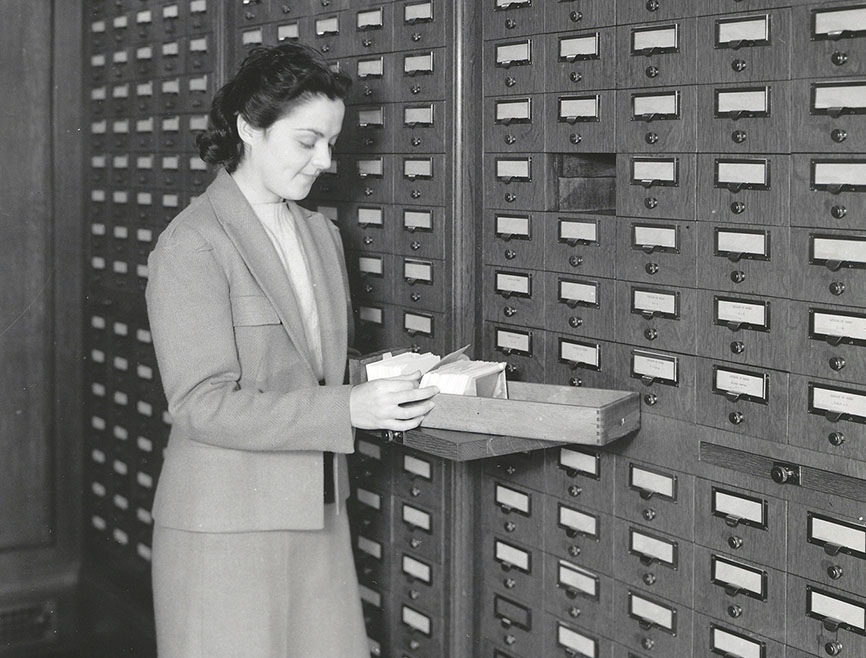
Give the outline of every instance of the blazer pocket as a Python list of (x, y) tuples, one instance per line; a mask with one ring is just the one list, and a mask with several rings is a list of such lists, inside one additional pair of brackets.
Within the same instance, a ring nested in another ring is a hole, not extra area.
[(231, 297), (232, 320), (234, 326), (248, 326), (279, 325), (281, 321), (276, 311), (266, 296), (254, 295), (240, 296)]

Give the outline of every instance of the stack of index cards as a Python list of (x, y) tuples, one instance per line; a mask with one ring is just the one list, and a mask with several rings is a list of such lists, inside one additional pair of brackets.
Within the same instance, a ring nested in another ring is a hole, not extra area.
[(428, 352), (423, 354), (412, 352), (405, 352), (394, 356), (387, 354), (379, 361), (366, 364), (367, 381), (411, 374), (418, 371), (423, 375), (427, 373), (441, 361), (439, 356)]

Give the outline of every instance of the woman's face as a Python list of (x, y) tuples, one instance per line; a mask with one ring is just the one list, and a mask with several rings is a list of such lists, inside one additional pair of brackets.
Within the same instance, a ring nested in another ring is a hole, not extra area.
[(245, 142), (245, 153), (237, 172), (253, 189), (257, 201), (264, 202), (286, 199), (297, 201), (306, 198), (313, 183), (321, 172), (330, 167), (332, 148), (341, 130), (345, 107), (341, 99), (332, 100), (321, 94), (316, 94), (294, 106), (288, 113), (268, 128), (263, 130), (248, 127), (240, 132)]

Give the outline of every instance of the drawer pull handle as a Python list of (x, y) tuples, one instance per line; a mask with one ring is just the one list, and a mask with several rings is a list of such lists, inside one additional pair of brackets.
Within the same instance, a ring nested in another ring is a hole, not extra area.
[(414, 189), (410, 192), (410, 197), (413, 199), (417, 199), (421, 197), (422, 196), (422, 192), (420, 190)]
[(657, 579), (656, 575), (650, 572), (646, 572), (648, 573), (643, 574), (642, 579), (645, 585), (652, 586), (656, 583)]
[(507, 134), (504, 139), (505, 143), (508, 145), (512, 145), (516, 142), (516, 138), (515, 136), (511, 134)]
[(372, 88), (367, 85), (365, 85), (363, 91), (363, 95), (366, 97), (372, 96), (374, 92)]
[(740, 605), (732, 604), (727, 607), (727, 612), (729, 616), (735, 619), (738, 618), (742, 615), (742, 609)]
[(658, 338), (658, 330), (654, 328), (648, 328), (644, 330), (644, 336), (648, 341), (652, 341)]
[(848, 133), (843, 129), (837, 128), (832, 130), (830, 134), (832, 140), (837, 143), (842, 143), (847, 139)]
[(417, 137), (413, 137), (411, 140), (411, 144), (413, 147), (417, 147), (421, 145), (422, 141), (421, 138)]
[(575, 377), (571, 377), (570, 379), (569, 377), (569, 385), (573, 387), (582, 387), (583, 385), (583, 380), (579, 378)]
[(422, 37), (421, 33), (417, 32), (413, 32), (411, 36), (412, 41), (415, 42), (419, 42), (422, 38)]
[(837, 656), (841, 654), (842, 650), (842, 643), (837, 640), (835, 640), (826, 643), (824, 648), (826, 653), (830, 656)]
[(582, 20), (583, 16), (582, 12), (578, 11), (571, 11), (569, 14), (569, 19), (573, 22), (579, 22)]
[(516, 85), (517, 82), (515, 78), (511, 76), (509, 76), (505, 78), (505, 85), (510, 88)]
[(512, 521), (507, 521), (503, 526), (505, 531), (509, 533), (515, 532), (516, 528), (516, 524)]
[(512, 193), (507, 193), (505, 196), (505, 200), (509, 203), (513, 203), (517, 198), (516, 194)]
[(728, 415), (729, 422), (735, 425), (739, 425), (743, 423), (745, 419), (743, 413), (739, 411), (733, 411)]
[(573, 618), (577, 618), (579, 617), (581, 613), (581, 609), (575, 606), (572, 606), (569, 610), (569, 615)]
[(732, 141), (737, 144), (743, 144), (747, 139), (747, 133), (742, 130), (736, 130), (732, 132), (731, 137)]
[(369, 236), (365, 236), (363, 239), (363, 243), (366, 245), (369, 245), (373, 243), (373, 238)]
[(658, 202), (657, 198), (653, 197), (648, 197), (644, 199), (644, 204), (646, 208), (651, 210), (656, 208), (658, 206)]
[(508, 577), (507, 577), (503, 579), (503, 584), (506, 589), (513, 589), (516, 585), (516, 580), (512, 578)]
[(738, 73), (743, 72), (747, 68), (747, 64), (745, 60), (740, 59), (736, 59), (731, 62), (731, 66), (732, 70)]
[(840, 205), (834, 205), (831, 209), (831, 216), (835, 219), (840, 219), (844, 218), (847, 214), (847, 207)]
[(659, 140), (658, 134), (654, 132), (647, 132), (644, 138), (646, 143), (652, 145), (656, 144)]
[(827, 568), (827, 574), (830, 579), (836, 580), (840, 579), (843, 575), (843, 570), (841, 566), (837, 565), (832, 565)]
[(745, 211), (746, 207), (745, 203), (740, 201), (730, 203), (730, 209), (732, 213), (737, 214), (741, 214)]
[(745, 344), (741, 341), (733, 341), (730, 345), (730, 349), (732, 353), (737, 354), (742, 354), (745, 350)]
[(844, 282), (837, 281), (833, 282), (829, 285), (829, 290), (834, 296), (838, 296), (843, 294), (846, 290), (846, 286)]
[(728, 537), (727, 544), (732, 550), (736, 550), (740, 549), (743, 545), (744, 541), (741, 537), (732, 535)]
[(835, 431), (828, 434), (828, 440), (831, 445), (837, 447), (843, 444), (845, 440), (845, 435), (841, 432)]
[(575, 267), (579, 267), (583, 262), (582, 256), (575, 255), (571, 255), (568, 260), (570, 266)]
[(568, 492), (570, 496), (575, 497), (579, 496), (582, 492), (582, 488), (577, 485), (570, 485), (568, 488)]
[(744, 272), (739, 270), (731, 271), (730, 278), (733, 282), (738, 284), (743, 282), (747, 278)]
[(571, 316), (568, 321), (569, 327), (576, 329), (583, 325), (583, 321), (582, 318), (575, 316)]
[[(641, 645), (644, 649), (648, 651), (653, 649), (655, 642), (652, 638), (644, 637), (641, 641)], [(642, 626), (649, 623), (642, 621), (638, 623)]]
[(366, 38), (362, 40), (362, 46), (365, 47), (369, 47), (373, 45), (373, 40), (368, 38)]
[(415, 240), (413, 240), (410, 244), (410, 249), (414, 251), (416, 251), (420, 249), (422, 245), (419, 241)]
[(848, 54), (840, 51), (835, 51), (831, 56), (831, 60), (832, 64), (836, 66), (840, 66), (844, 65), (848, 60)]
[(772, 468), (770, 474), (772, 480), (778, 484), (791, 484), (798, 485), (800, 482), (800, 476), (799, 467), (777, 462)]
[(572, 545), (568, 547), (568, 552), (571, 557), (578, 557), (581, 553), (581, 549), (580, 547), (575, 545)]
[(514, 635), (508, 634), (507, 634), (504, 639), (505, 644), (509, 646), (510, 646), (514, 645), (516, 641), (516, 637)]
[(419, 598), (420, 594), (419, 590), (414, 589), (410, 589), (408, 592), (409, 598), (412, 600), (416, 600)]
[(416, 95), (420, 93), (422, 89), (421, 85), (416, 83), (417, 84), (413, 84), (410, 88), (410, 92), (414, 95)]
[(829, 359), (829, 365), (832, 370), (838, 372), (845, 368), (846, 362), (843, 357), (836, 356)]
[(517, 26), (517, 22), (513, 18), (510, 18), (506, 19), (505, 24), (506, 29), (513, 29)]
[(645, 68), (645, 76), (651, 79), (657, 78), (660, 72), (658, 67), (652, 65)]
[(374, 190), (373, 189), (369, 187), (365, 187), (363, 191), (363, 194), (368, 197), (373, 195), (374, 194)]
[(417, 292), (412, 292), (410, 295), (411, 302), (412, 301), (416, 303), (420, 301), (421, 297), (419, 293)]
[(660, 269), (658, 263), (651, 262), (646, 264), (644, 269), (648, 275), (654, 275), (658, 273)]
[(653, 393), (649, 393), (644, 395), (644, 402), (649, 406), (653, 406), (657, 404), (658, 400), (658, 396)]
[(569, 140), (571, 144), (575, 145), (579, 144), (582, 140), (582, 136), (578, 133), (571, 133), (569, 137)]
[(660, 5), (659, 0), (647, 0), (646, 5), (646, 9), (651, 12), (655, 12), (659, 9)]
[(576, 83), (580, 82), (582, 79), (582, 74), (579, 72), (573, 71), (569, 74), (569, 78), (572, 82)]
[(647, 508), (642, 511), (642, 517), (647, 521), (653, 521), (656, 516), (656, 511), (652, 508)]
[(517, 253), (515, 250), (511, 249), (506, 249), (504, 253), (505, 258), (508, 260), (512, 260), (517, 257)]

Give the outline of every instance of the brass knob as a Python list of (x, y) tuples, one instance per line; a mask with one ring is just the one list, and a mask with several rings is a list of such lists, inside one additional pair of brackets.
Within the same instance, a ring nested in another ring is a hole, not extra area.
[(734, 71), (738, 73), (743, 71), (747, 68), (747, 64), (744, 60), (740, 59), (736, 59), (731, 62), (731, 67)]
[(508, 577), (507, 577), (503, 579), (503, 585), (508, 589), (513, 589), (516, 585), (516, 580), (512, 578)]
[(732, 141), (737, 144), (743, 144), (747, 139), (747, 133), (742, 130), (736, 130), (732, 132), (731, 137)]
[(509, 203), (513, 203), (516, 199), (517, 198), (515, 194), (513, 193), (507, 193), (505, 196), (505, 201)]
[(409, 645), (410, 649), (414, 651), (420, 648), (420, 643), (417, 639), (414, 639), (410, 640)]
[(735, 425), (741, 425), (744, 421), (744, 414), (739, 411), (732, 411), (728, 416), (729, 422)]
[(513, 260), (517, 255), (516, 251), (512, 249), (506, 249), (504, 253), (505, 258), (509, 260)]
[(660, 268), (658, 264), (653, 262), (645, 264), (645, 268), (646, 273), (652, 276), (658, 273)]
[(514, 465), (510, 465), (505, 468), (505, 473), (509, 476), (513, 476), (517, 471), (516, 467), (512, 466)]
[(516, 524), (512, 521), (508, 521), (506, 522), (505, 522), (503, 527), (506, 532), (511, 533), (515, 531), (516, 529)]
[(728, 546), (733, 550), (737, 550), (742, 547), (743, 543), (744, 543), (742, 538), (738, 536), (729, 536), (727, 542)]
[(746, 207), (745, 203), (740, 201), (731, 202), (730, 209), (734, 214), (741, 214), (745, 211)]
[(655, 340), (658, 336), (658, 330), (651, 327), (644, 330), (644, 336), (647, 340), (651, 341)]
[(366, 85), (365, 84), (363, 91), (363, 95), (367, 97), (372, 96), (374, 92), (372, 88)]
[(411, 538), (409, 543), (412, 548), (418, 548), (421, 544), (422, 543), (420, 539), (416, 538), (412, 537), (414, 538)]
[(648, 197), (644, 199), (644, 204), (647, 209), (654, 209), (658, 206), (658, 202), (657, 198), (653, 197)]
[(411, 144), (413, 147), (417, 147), (421, 145), (422, 141), (421, 138), (417, 137), (413, 137), (411, 140)]
[(843, 575), (843, 570), (841, 566), (837, 565), (832, 565), (827, 568), (827, 574), (830, 579), (836, 580), (840, 579)]
[(568, 321), (570, 327), (575, 329), (580, 327), (584, 324), (582, 318), (575, 316), (571, 316)]
[(846, 286), (844, 282), (838, 281), (834, 281), (829, 286), (829, 290), (833, 296), (837, 296), (841, 295), (845, 292)]
[(647, 521), (653, 521), (656, 516), (656, 511), (652, 508), (645, 508), (642, 512), (643, 518)]
[(828, 362), (831, 369), (837, 372), (842, 370), (846, 365), (846, 360), (842, 357), (836, 356), (830, 358)]
[(845, 440), (845, 437), (843, 433), (838, 431), (833, 431), (828, 436), (828, 440), (831, 445), (837, 447), (843, 444)]
[(509, 318), (514, 316), (515, 314), (516, 316), (517, 311), (518, 310), (513, 307), (509, 306), (505, 306), (503, 310), (504, 315)]
[(320, 49), (322, 53), (327, 53), (331, 51), (330, 45), (326, 44), (323, 44)]
[(409, 597), (409, 598), (413, 600), (417, 600), (420, 596), (420, 592), (417, 590), (413, 588), (408, 591)]
[(659, 139), (658, 133), (652, 132), (647, 132), (644, 138), (647, 144), (653, 145), (657, 143)]
[(413, 32), (411, 36), (412, 41), (415, 42), (419, 42), (422, 38), (422, 37), (421, 33), (417, 32)]
[(375, 193), (373, 189), (369, 187), (365, 187), (362, 193), (366, 196), (371, 196)]
[(730, 617), (735, 618), (739, 618), (742, 614), (742, 609), (740, 605), (732, 604), (727, 607), (727, 612)]
[(422, 245), (419, 241), (415, 240), (413, 240), (410, 244), (410, 249), (414, 251), (416, 251), (420, 249)]
[(792, 480), (796, 482), (794, 469), (789, 466), (782, 464), (778, 464), (773, 466), (770, 473), (772, 480), (778, 484), (785, 484)]
[(658, 401), (658, 396), (654, 393), (645, 394), (643, 399), (645, 403), (649, 406), (654, 406)]
[(742, 354), (745, 350), (745, 344), (741, 341), (734, 341), (730, 343), (730, 349), (732, 353), (737, 354)]
[(648, 637), (644, 637), (641, 641), (641, 646), (646, 650), (652, 650), (655, 644), (654, 640)]
[(373, 238), (369, 236), (365, 236), (363, 239), (363, 243), (366, 245), (369, 245), (373, 243)]
[(580, 616), (581, 612), (580, 608), (576, 607), (577, 606), (572, 606), (569, 610), (569, 615), (573, 618), (577, 618)]
[(516, 375), (519, 371), (519, 367), (510, 363), (506, 363), (506, 373), (512, 375)]
[(581, 552), (581, 548), (578, 546), (574, 545), (570, 545), (568, 548), (568, 552), (571, 557), (577, 557), (579, 556)]
[(411, 292), (410, 297), (411, 301), (416, 303), (420, 301), (421, 297), (421, 295), (417, 292)]
[(839, 640), (834, 640), (826, 643), (824, 648), (826, 653), (830, 656), (837, 656), (841, 654), (842, 650), (842, 644)]
[(830, 134), (832, 140), (837, 143), (842, 143), (847, 139), (848, 133), (843, 129), (837, 128), (832, 130)]
[(373, 40), (368, 38), (366, 38), (362, 40), (362, 46), (365, 47), (369, 47), (373, 45)]
[(417, 199), (421, 197), (422, 196), (422, 192), (420, 190), (414, 189), (410, 191), (410, 197), (413, 199)]
[(512, 18), (508, 18), (507, 20), (506, 18), (505, 25), (506, 29), (513, 29), (517, 26), (517, 22)]
[(410, 88), (410, 92), (414, 95), (416, 95), (420, 93), (422, 88), (420, 84), (413, 84)]
[(658, 10), (660, 6), (659, 0), (647, 0), (646, 5), (646, 9), (651, 12), (654, 12)]
[(413, 497), (417, 497), (421, 494), (421, 490), (416, 486), (412, 486), (409, 491), (410, 495)]
[(516, 138), (514, 135), (510, 134), (506, 134), (504, 140), (508, 145), (512, 145), (516, 142)]
[(505, 83), (506, 87), (511, 87), (515, 86), (517, 82), (515, 78), (511, 76), (507, 76), (505, 79)]
[(514, 635), (510, 634), (506, 634), (504, 638), (504, 641), (506, 645), (510, 646), (514, 645), (516, 641), (516, 637)]
[(582, 256), (576, 255), (571, 255), (568, 260), (570, 266), (575, 267), (579, 267), (583, 262)]
[(831, 207), (831, 216), (835, 219), (840, 219), (844, 218), (847, 214), (847, 207), (840, 205), (835, 205)]
[(582, 492), (582, 488), (577, 485), (570, 485), (568, 488), (568, 492), (570, 496), (575, 497), (579, 496)]
[(645, 585), (652, 586), (656, 583), (657, 579), (656, 575), (650, 572), (648, 572), (643, 574), (642, 579)]
[(573, 22), (578, 22), (582, 20), (583, 16), (582, 12), (578, 11), (571, 11), (569, 14), (569, 19)]
[(569, 76), (570, 80), (575, 83), (580, 82), (582, 79), (582, 75), (580, 72), (572, 71)]
[(738, 284), (743, 282), (747, 278), (744, 272), (739, 270), (731, 271), (730, 278), (733, 282)]
[(660, 72), (658, 67), (652, 65), (645, 68), (645, 76), (651, 79), (657, 78)]
[(831, 61), (833, 65), (838, 66), (842, 66), (847, 62), (848, 58), (848, 54), (839, 51), (835, 51), (831, 56)]
[(582, 140), (582, 136), (578, 133), (571, 133), (569, 137), (570, 144), (571, 143), (575, 145), (579, 144)]

